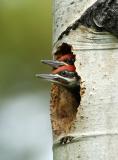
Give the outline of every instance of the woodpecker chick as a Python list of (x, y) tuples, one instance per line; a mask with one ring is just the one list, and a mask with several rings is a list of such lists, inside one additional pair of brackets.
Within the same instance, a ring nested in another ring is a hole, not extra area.
[(42, 62), (45, 64), (47, 64), (54, 68), (51, 74), (37, 74), (36, 76), (47, 80), (53, 82), (52, 85), (51, 90), (50, 111), (51, 109), (51, 118), (53, 133), (54, 137), (57, 138), (60, 136), (63, 137), (60, 139), (60, 143), (64, 144), (70, 142), (72, 139), (72, 137), (68, 136), (68, 135), (73, 127), (74, 129), (74, 122), (76, 118), (77, 110), (80, 104), (81, 99), (80, 92), (80, 83), (81, 79), (79, 75), (77, 74), (76, 69), (74, 65), (75, 57), (73, 54), (66, 54), (68, 55), (64, 55), (57, 58), (57, 60), (43, 60)]
[[(61, 66), (62, 65), (63, 62), (55, 61), (51, 61), (51, 60), (49, 61), (45, 61), (45, 64), (48, 64), (54, 67), (55, 68), (56, 68), (58, 69), (53, 70), (51, 74), (37, 74), (36, 77), (39, 77), (52, 82), (59, 84), (63, 86), (69, 87), (70, 88), (75, 87), (79, 85), (80, 85), (80, 79), (81, 79), (79, 75), (78, 77), (78, 75), (75, 70), (76, 70), (75, 66), (73, 65), (65, 65)], [(56, 67), (59, 66), (61, 67), (57, 67), (59, 68)]]

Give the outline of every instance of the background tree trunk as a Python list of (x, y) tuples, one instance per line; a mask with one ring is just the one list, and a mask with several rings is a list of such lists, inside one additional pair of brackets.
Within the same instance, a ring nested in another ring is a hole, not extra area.
[(70, 0), (55, 0), (54, 5), (54, 40), (53, 38), (54, 49), (53, 51), (55, 52), (58, 46), (64, 42), (73, 46), (73, 53), (76, 54), (76, 61), (75, 63), (78, 74), (81, 76), (83, 82), (81, 88), (86, 88), (85, 92), (82, 96), (81, 103), (78, 109), (77, 118), (75, 124), (75, 128), (69, 135), (73, 136), (74, 140), (71, 143), (64, 145), (59, 144), (57, 140), (54, 139), (54, 144), (53, 148), (54, 154), (54, 160), (117, 160), (118, 154), (118, 52), (118, 39), (113, 36), (107, 32), (97, 32), (93, 29), (90, 29), (81, 25), (75, 30), (70, 32), (69, 35), (63, 37), (62, 40), (58, 41), (57, 40), (60, 34), (71, 24), (83, 14), (85, 10), (93, 4), (97, 0), (78, 0), (74, 1)]

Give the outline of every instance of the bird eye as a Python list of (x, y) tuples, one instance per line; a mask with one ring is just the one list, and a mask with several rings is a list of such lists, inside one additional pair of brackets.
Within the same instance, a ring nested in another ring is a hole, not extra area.
[(77, 76), (77, 73), (75, 72), (70, 72), (66, 70), (62, 71), (58, 74), (64, 77), (73, 78)]
[(61, 71), (59, 74), (62, 76), (66, 77), (67, 75), (67, 71)]

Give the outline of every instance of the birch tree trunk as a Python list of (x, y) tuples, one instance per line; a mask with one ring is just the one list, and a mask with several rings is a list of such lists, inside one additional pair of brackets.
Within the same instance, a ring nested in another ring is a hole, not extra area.
[(75, 124), (75, 129), (68, 135), (74, 137), (74, 139), (71, 143), (64, 145), (58, 144), (60, 143), (55, 138), (53, 148), (54, 156), (54, 160), (118, 160), (118, 39), (110, 33), (106, 32), (98, 32), (94, 30), (81, 25), (76, 30), (72, 30), (68, 35), (63, 37), (61, 40), (57, 41), (58, 37), (64, 30), (84, 13), (86, 9), (90, 7), (96, 0), (78, 0), (74, 1), (70, 0), (55, 0), (54, 5), (54, 23), (53, 52), (55, 52), (58, 46), (60, 46), (63, 42), (73, 46), (73, 52), (76, 56), (76, 61), (75, 63), (78, 74), (81, 76), (83, 82), (81, 89), (86, 87), (85, 93), (81, 97), (81, 102), (78, 111)]

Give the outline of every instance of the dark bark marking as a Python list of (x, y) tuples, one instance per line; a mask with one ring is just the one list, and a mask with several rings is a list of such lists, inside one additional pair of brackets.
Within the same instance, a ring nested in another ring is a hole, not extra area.
[(117, 37), (118, 37), (118, 0), (97, 0), (92, 6), (88, 8), (80, 18), (81, 19), (77, 19), (72, 25), (68, 26), (66, 30), (63, 32), (61, 34), (58, 39), (59, 40), (61, 40), (62, 39), (64, 35), (68, 35), (69, 34), (71, 30), (75, 30), (76, 29), (81, 25), (83, 25), (87, 27), (96, 29), (98, 32), (107, 31), (111, 33)]
[(69, 4), (72, 5), (76, 2), (73, 1)]

